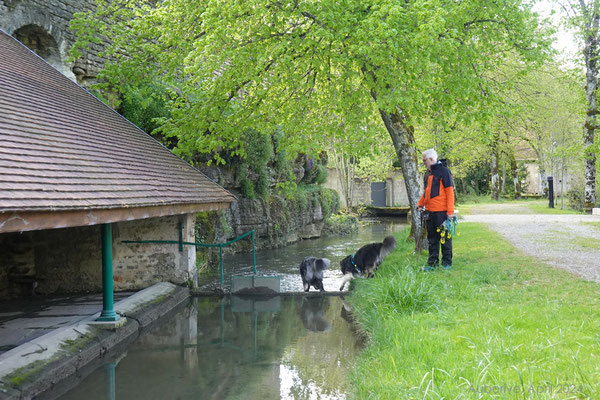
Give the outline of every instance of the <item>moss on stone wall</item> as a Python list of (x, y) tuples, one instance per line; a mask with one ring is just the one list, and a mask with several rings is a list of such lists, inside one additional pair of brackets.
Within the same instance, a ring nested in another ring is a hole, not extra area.
[[(232, 210), (198, 213), (196, 221), (196, 241), (204, 243), (222, 243), (230, 240), (252, 229), (256, 232), (256, 249), (274, 248), (283, 246), (306, 237), (312, 237), (319, 236), (325, 222), (338, 209), (339, 197), (336, 191), (313, 184), (311, 185), (299, 185), (278, 195), (270, 195), (263, 199), (241, 199)], [(199, 269), (208, 267), (213, 268), (218, 265), (218, 250), (200, 248), (197, 254)], [(241, 240), (230, 247), (224, 248), (224, 253), (249, 251), (251, 242), (247, 240)]]
[[(233, 232), (232, 228), (228, 223), (223, 211), (214, 211), (212, 212), (201, 212), (196, 214), (195, 233), (195, 242), (209, 244), (225, 242), (228, 237), (232, 236)], [(203, 273), (209, 271), (211, 267), (219, 264), (219, 253), (218, 248), (197, 247), (196, 254), (196, 267), (199, 273)]]

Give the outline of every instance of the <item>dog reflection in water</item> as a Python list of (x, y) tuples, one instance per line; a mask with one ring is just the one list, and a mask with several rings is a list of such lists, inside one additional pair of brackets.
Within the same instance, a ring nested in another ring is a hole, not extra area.
[(302, 278), (303, 286), (305, 292), (309, 292), (311, 284), (316, 290), (324, 291), (323, 280), (323, 271), (330, 267), (330, 260), (326, 258), (307, 257), (300, 263), (300, 274)]
[(366, 276), (373, 277), (379, 266), (387, 255), (396, 248), (396, 239), (392, 236), (388, 236), (380, 243), (370, 243), (360, 248), (355, 254), (347, 256), (340, 262), (341, 270), (344, 275), (340, 291), (344, 289), (345, 284), (354, 278)]
[(301, 310), (301, 319), (305, 328), (308, 330), (315, 332), (328, 332), (331, 326), (329, 321), (325, 319), (324, 315), (328, 305), (329, 297), (324, 297), (319, 295), (314, 297), (305, 297), (302, 299)]

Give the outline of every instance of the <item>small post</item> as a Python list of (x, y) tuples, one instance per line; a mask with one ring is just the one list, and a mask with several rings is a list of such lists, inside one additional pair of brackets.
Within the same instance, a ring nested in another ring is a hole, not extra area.
[(548, 182), (548, 192), (549, 204), (549, 208), (554, 208), (554, 202), (553, 183), (553, 178), (552, 176), (548, 176), (547, 178)]
[(101, 224), (102, 263), (103, 302), (103, 308), (100, 316), (96, 321), (106, 321), (110, 322), (119, 320), (120, 316), (114, 311), (113, 282), (112, 246), (112, 224)]
[(255, 242), (255, 232), (256, 231), (252, 230), (252, 238), (253, 256), (253, 272), (255, 276), (257, 272), (256, 269), (256, 261)]

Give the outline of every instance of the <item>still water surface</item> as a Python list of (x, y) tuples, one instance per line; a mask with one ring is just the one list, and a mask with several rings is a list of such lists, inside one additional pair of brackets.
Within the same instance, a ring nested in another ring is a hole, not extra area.
[[(89, 375), (77, 386), (59, 398), (68, 400), (183, 399), (235, 400), (247, 399), (273, 400), (321, 400), (346, 399), (350, 368), (363, 344), (349, 318), (348, 308), (342, 297), (330, 296), (309, 297), (299, 296), (278, 296), (262, 299), (230, 296), (223, 298), (192, 298), (179, 312), (136, 340), (126, 351)], [(258, 273), (280, 275), (282, 291), (300, 291), (303, 287), (298, 272), (299, 263), (306, 256), (328, 257), (332, 261), (330, 270), (325, 274), (324, 283), (327, 291), (338, 290), (342, 275), (339, 269), (339, 261), (365, 244), (376, 241), (403, 228), (404, 224), (380, 224), (363, 227), (357, 235), (343, 237), (332, 237), (303, 241), (283, 248), (257, 252)], [(252, 273), (252, 256), (247, 254), (225, 255), (226, 275)]]
[[(257, 251), (257, 274), (276, 275), (281, 277), (281, 291), (303, 291), (302, 283), (299, 273), (299, 266), (301, 261), (308, 256), (327, 258), (331, 259), (331, 266), (324, 274), (324, 286), (326, 291), (338, 291), (341, 284), (343, 275), (340, 270), (339, 262), (346, 256), (355, 252), (363, 245), (373, 242), (382, 241), (384, 237), (404, 229), (408, 224), (395, 222), (387, 222), (361, 226), (358, 233), (345, 237), (336, 236), (300, 241), (282, 248)], [(223, 255), (224, 266), (225, 284), (229, 284), (231, 275), (252, 274), (252, 255), (251, 250), (247, 253), (240, 253), (233, 255)]]
[(163, 323), (153, 331), (142, 336), (123, 354), (90, 375), (61, 399), (75, 400), (136, 399), (206, 399), (217, 400), (258, 399), (262, 400), (277, 399), (346, 399), (349, 369), (363, 344), (354, 331), (340, 297), (275, 297), (265, 300), (250, 300), (232, 296), (227, 298), (194, 298), (176, 315)]

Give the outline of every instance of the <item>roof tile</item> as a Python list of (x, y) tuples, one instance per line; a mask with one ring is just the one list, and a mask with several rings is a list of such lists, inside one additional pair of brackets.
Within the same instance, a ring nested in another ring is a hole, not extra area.
[(215, 203), (231, 203), (236, 198), (202, 174), (78, 85), (67, 78), (16, 40), (0, 30), (0, 146), (0, 212), (25, 211), (100, 209), (165, 205)]

